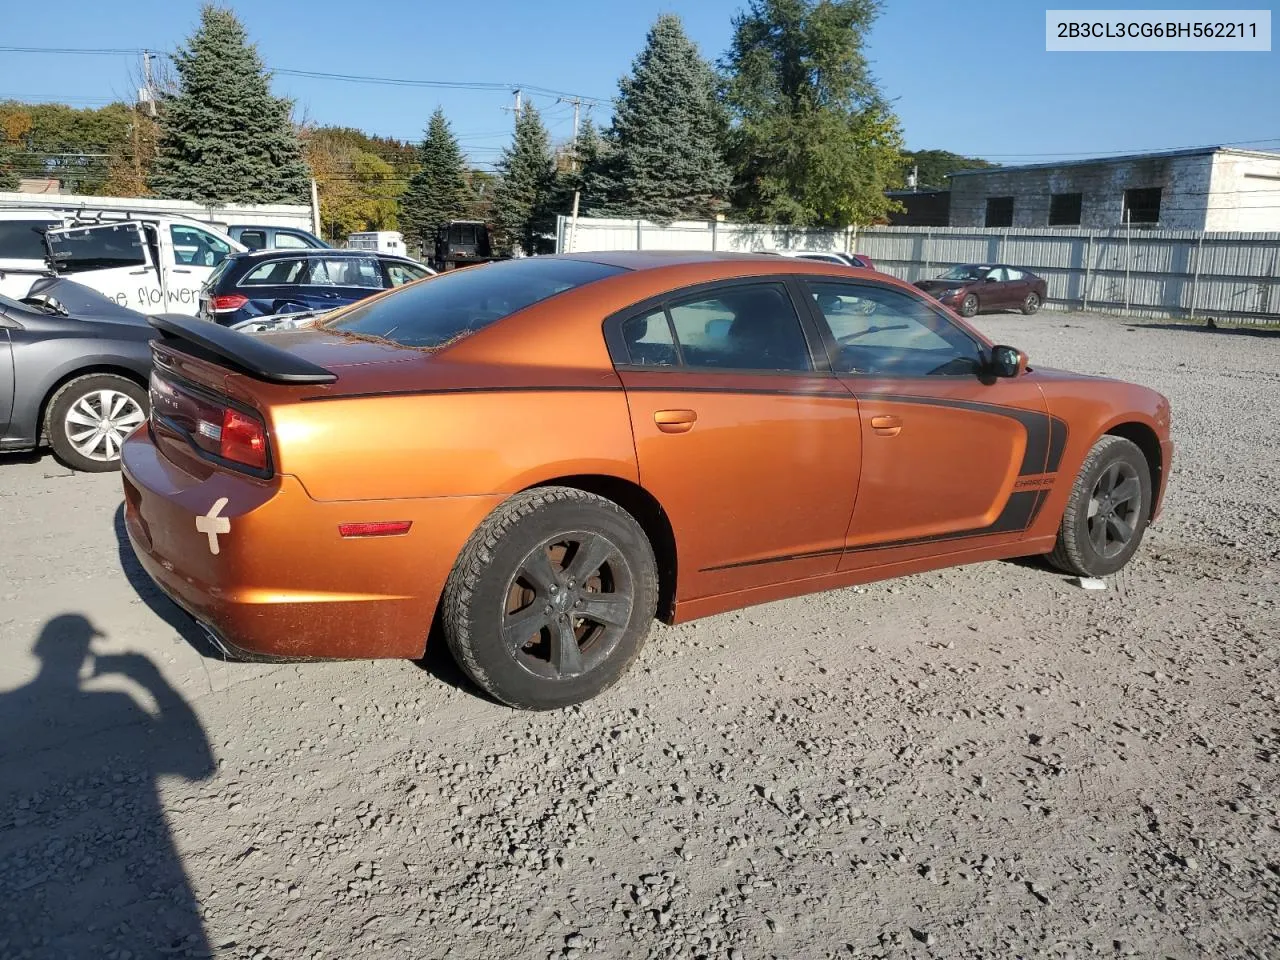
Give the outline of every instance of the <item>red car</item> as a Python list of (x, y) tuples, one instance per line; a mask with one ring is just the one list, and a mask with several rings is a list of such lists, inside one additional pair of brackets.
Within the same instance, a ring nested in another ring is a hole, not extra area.
[(914, 286), (932, 295), (964, 317), (969, 318), (984, 310), (1019, 309), (1027, 316), (1036, 313), (1047, 297), (1047, 285), (1044, 279), (1024, 269), (1003, 265), (956, 265), (936, 279), (917, 281)]

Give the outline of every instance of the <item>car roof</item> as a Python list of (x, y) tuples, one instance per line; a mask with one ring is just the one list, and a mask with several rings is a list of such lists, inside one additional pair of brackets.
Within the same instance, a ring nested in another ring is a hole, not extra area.
[(265, 248), (234, 253), (232, 256), (245, 260), (254, 259), (290, 259), (320, 257), (328, 259), (348, 257), (352, 258), (373, 256), (379, 259), (401, 261), (409, 263), (417, 263), (410, 258), (400, 255), (379, 251), (344, 248)]
[(635, 271), (687, 265), (740, 262), (745, 263), (756, 262), (769, 265), (778, 272), (789, 269), (791, 265), (783, 265), (776, 255), (766, 252), (750, 253), (707, 251), (656, 250), (652, 251), (601, 251), (585, 253), (547, 255), (544, 259), (586, 260)]

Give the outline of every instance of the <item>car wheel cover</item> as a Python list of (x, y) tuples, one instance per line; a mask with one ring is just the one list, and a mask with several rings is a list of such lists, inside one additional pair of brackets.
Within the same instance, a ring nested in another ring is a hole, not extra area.
[(134, 398), (119, 390), (104, 388), (81, 395), (70, 407), (64, 418), (63, 428), (68, 442), (79, 455), (96, 462), (112, 462), (119, 458), (124, 439), (145, 420), (146, 415), (141, 406)]
[(1087, 519), (1088, 538), (1096, 554), (1105, 559), (1111, 559), (1121, 554), (1129, 545), (1136, 535), (1142, 507), (1142, 490), (1136, 467), (1119, 459), (1106, 467), (1096, 481), (1089, 501)]
[(1039, 304), (1039, 297), (1034, 293), (1029, 293), (1024, 302), (1027, 308), (1033, 310), (1037, 308)]
[(541, 542), (522, 559), (505, 592), (502, 624), (503, 646), (521, 668), (549, 681), (566, 681), (590, 673), (607, 659), (626, 633), (635, 605), (635, 586), (631, 571), (618, 546), (599, 532), (577, 531), (556, 535)]

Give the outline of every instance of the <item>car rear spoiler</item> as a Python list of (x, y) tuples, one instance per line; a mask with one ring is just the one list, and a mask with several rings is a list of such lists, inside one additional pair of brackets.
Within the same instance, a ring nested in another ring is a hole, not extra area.
[(196, 349), (187, 352), (210, 355), (255, 379), (282, 384), (319, 384), (335, 382), (338, 378), (333, 372), (271, 345), (256, 337), (236, 331), (213, 322), (187, 316), (162, 315), (148, 317), (148, 322), (162, 334), (163, 339), (180, 340)]

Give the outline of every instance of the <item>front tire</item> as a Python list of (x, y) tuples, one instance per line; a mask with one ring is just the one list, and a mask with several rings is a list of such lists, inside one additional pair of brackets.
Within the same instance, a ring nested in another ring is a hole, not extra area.
[(1051, 563), (1064, 572), (1087, 577), (1102, 577), (1116, 572), (1127, 564), (1139, 546), (1149, 520), (1152, 503), (1152, 488), (1149, 466), (1141, 450), (1129, 440), (1109, 435), (1101, 438), (1089, 452), (1076, 479), (1061, 522), (1056, 545), (1049, 557)]
[(959, 312), (962, 317), (969, 318), (976, 316), (979, 310), (979, 301), (977, 295), (970, 293), (965, 296), (960, 306)]
[(582, 702), (608, 689), (625, 673), (642, 648), (657, 607), (657, 571), (651, 544), (637, 521), (613, 502), (572, 487), (542, 487), (516, 494), (499, 506), (477, 529), (462, 550), (446, 584), (441, 603), (442, 630), (456, 661), (478, 686), (500, 701), (517, 709), (554, 709)]
[(45, 432), (57, 458), (71, 469), (87, 472), (104, 472), (119, 470), (121, 449), (124, 439), (146, 420), (149, 404), (147, 392), (142, 386), (122, 376), (111, 374), (91, 374), (74, 379), (63, 385), (51, 398), (47, 406)]
[(1041, 305), (1039, 294), (1030, 291), (1024, 299), (1021, 310), (1024, 315), (1032, 315), (1036, 313)]

